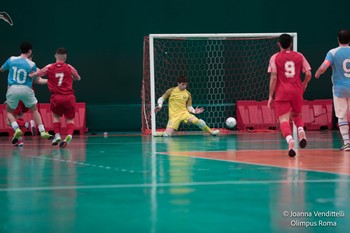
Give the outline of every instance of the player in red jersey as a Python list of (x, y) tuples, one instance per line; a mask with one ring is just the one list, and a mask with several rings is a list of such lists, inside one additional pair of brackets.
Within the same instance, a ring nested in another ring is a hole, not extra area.
[[(268, 71), (271, 74), (270, 79), (270, 87), (268, 105), (269, 109), (274, 99), (276, 117), (279, 119), (281, 132), (288, 144), (288, 155), (293, 158), (296, 154), (295, 149), (295, 142), (292, 135), (292, 131), (290, 125), (290, 117), (291, 117), (298, 130), (299, 144), (300, 148), (305, 148), (307, 144), (304, 128), (304, 123), (301, 115), (303, 103), (303, 94), (307, 87), (307, 85), (311, 78), (311, 68), (308, 62), (302, 54), (291, 50), (292, 44), (292, 37), (288, 34), (282, 34), (279, 38), (278, 44), (280, 51), (272, 56), (270, 59)], [(301, 72), (304, 73), (304, 81), (301, 80)]]
[[(76, 100), (74, 93), (73, 86), (73, 80), (80, 80), (81, 78), (77, 71), (74, 67), (70, 65), (65, 63), (67, 57), (67, 53), (65, 48), (57, 48), (55, 56), (56, 62), (48, 65), (44, 67), (41, 71), (33, 73), (32, 76), (47, 76), (48, 80), (48, 87), (51, 94), (50, 103), (51, 101), (51, 110), (53, 114), (53, 124), (55, 135), (51, 145), (57, 145), (59, 142), (61, 148), (65, 148), (71, 141), (75, 126), (74, 120), (75, 116)], [(60, 137), (61, 129), (61, 118), (63, 115), (65, 116), (67, 129), (67, 134), (64, 140), (62, 142)]]

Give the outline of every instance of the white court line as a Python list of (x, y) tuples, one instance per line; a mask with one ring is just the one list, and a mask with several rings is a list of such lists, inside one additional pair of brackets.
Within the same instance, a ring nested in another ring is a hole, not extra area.
[(287, 180), (271, 180), (241, 181), (225, 181), (203, 182), (199, 182), (177, 183), (169, 183), (147, 184), (123, 184), (101, 185), (92, 185), (70, 186), (59, 186), (37, 187), (26, 187), (0, 188), (0, 192), (7, 192), (30, 191), (39, 191), (62, 190), (66, 190), (89, 189), (110, 189), (133, 188), (142, 188), (167, 187), (200, 186), (225, 185), (259, 185), (282, 184), (290, 184), (321, 183), (350, 183), (350, 179), (317, 179), (315, 180), (297, 180), (293, 181)]

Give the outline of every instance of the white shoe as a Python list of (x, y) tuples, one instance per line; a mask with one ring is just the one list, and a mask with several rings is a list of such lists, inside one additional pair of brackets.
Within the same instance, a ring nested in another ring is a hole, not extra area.
[(221, 132), (218, 130), (213, 130), (211, 133), (212, 136), (216, 136)]
[(60, 143), (62, 139), (61, 138), (59, 133), (55, 134), (54, 140), (53, 138), (51, 145), (52, 144), (54, 146), (58, 145), (59, 141)]

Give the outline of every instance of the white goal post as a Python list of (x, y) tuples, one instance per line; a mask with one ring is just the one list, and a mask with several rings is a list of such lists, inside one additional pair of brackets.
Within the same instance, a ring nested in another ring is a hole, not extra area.
[[(243, 98), (245, 93), (241, 92), (240, 97), (234, 96), (228, 100), (225, 96), (235, 90), (226, 88), (228, 78), (233, 80), (231, 86), (244, 86), (246, 78), (241, 83), (237, 83), (237, 75), (241, 76), (253, 69), (257, 71), (250, 76), (267, 75), (267, 66), (266, 62), (278, 49), (276, 41), (281, 34), (286, 33), (290, 34), (293, 38), (293, 50), (297, 52), (297, 33), (292, 33), (284, 32), (282, 33), (226, 33), (204, 34), (150, 34), (146, 42), (145, 38), (144, 52), (149, 54), (144, 57), (144, 75), (149, 75), (149, 83), (144, 77), (142, 91), (142, 115), (143, 120), (142, 125), (142, 133), (144, 134), (146, 127), (153, 136), (157, 129), (156, 115), (154, 111), (159, 93), (164, 93), (166, 89), (176, 85), (176, 76), (185, 73), (190, 79), (190, 92), (193, 93), (191, 88), (204, 89), (201, 83), (208, 82), (208, 90), (213, 94), (213, 99), (203, 101), (208, 97), (198, 95), (193, 98), (194, 106), (198, 106), (198, 102), (212, 103), (221, 106), (233, 101), (232, 99)], [(209, 120), (209, 127), (221, 128), (220, 122), (226, 115), (213, 116), (216, 120)], [(195, 74), (195, 76), (207, 76), (210, 72), (210, 77), (205, 80), (192, 79), (191, 74)], [(264, 60), (264, 64), (259, 64), (259, 69), (255, 68), (255, 64), (255, 60)], [(161, 71), (165, 81), (158, 81), (157, 76)], [(156, 47), (157, 41), (164, 41), (163, 47)], [(236, 41), (240, 44), (235, 47), (230, 46)], [(219, 103), (213, 100), (217, 95), (220, 99)], [(157, 87), (157, 82), (163, 82), (162, 87)], [(150, 98), (150, 103), (145, 103), (148, 94)], [(196, 59), (200, 56), (201, 62), (189, 59)], [(269, 44), (258, 41), (269, 40)], [(183, 41), (189, 42), (185, 45), (176, 43), (183, 43)], [(223, 107), (212, 110), (218, 112)], [(193, 54), (191, 54), (191, 47), (193, 47)], [(192, 69), (197, 63), (198, 67)], [(146, 104), (151, 108), (147, 110)], [(163, 59), (160, 63), (157, 59)], [(251, 64), (254, 68), (249, 68)], [(197, 82), (201, 84), (191, 84)], [(149, 89), (144, 86), (149, 85)], [(249, 87), (249, 89), (254, 89), (254, 87)], [(236, 71), (237, 66), (240, 70)], [(270, 47), (265, 50), (264, 47)], [(145, 59), (149, 59), (148, 63)]]

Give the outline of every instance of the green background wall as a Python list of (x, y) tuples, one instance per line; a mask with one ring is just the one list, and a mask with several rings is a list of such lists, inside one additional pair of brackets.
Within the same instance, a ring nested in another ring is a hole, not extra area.
[[(298, 1), (226, 0), (209, 1), (201, 0), (166, 0), (132, 1), (98, 0), (20, 1), (1, 0), (0, 11), (5, 11), (10, 14), (15, 25), (11, 26), (0, 20), (0, 63), (3, 64), (10, 55), (19, 55), (18, 45), (24, 40), (32, 41), (34, 58), (39, 68), (54, 61), (54, 53), (57, 47), (65, 46), (68, 50), (68, 62), (77, 68), (83, 81), (75, 83), (77, 101), (87, 103), (87, 122), (90, 132), (103, 131), (141, 131), (141, 102), (140, 95), (142, 76), (143, 37), (151, 33), (225, 33), (298, 32), (298, 50), (306, 56), (315, 72), (328, 50), (337, 46), (337, 31), (342, 28), (350, 28), (350, 18), (346, 1)], [(312, 80), (305, 95), (305, 99), (328, 99), (332, 97), (330, 76), (332, 72), (328, 71), (320, 80)], [(49, 103), (49, 93), (46, 87), (35, 87), (39, 102)], [(7, 73), (0, 73), (0, 101), (5, 101)]]

